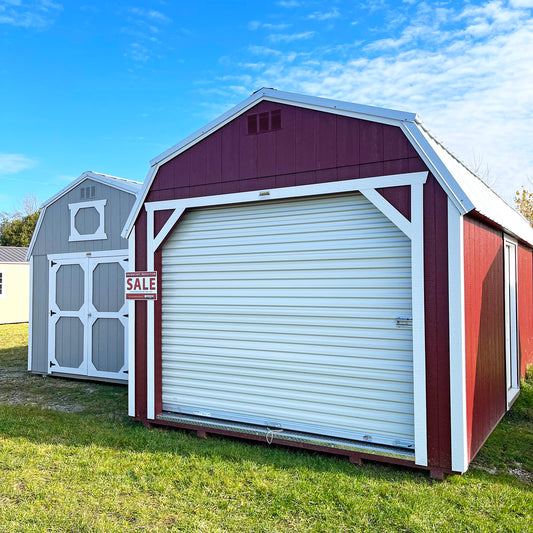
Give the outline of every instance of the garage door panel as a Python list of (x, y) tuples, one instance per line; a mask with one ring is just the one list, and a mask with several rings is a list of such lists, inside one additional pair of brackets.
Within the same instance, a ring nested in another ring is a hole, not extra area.
[[(411, 382), (412, 363), (406, 360), (406, 356), (392, 360), (385, 356), (380, 359), (375, 352), (366, 358), (359, 358), (360, 362), (357, 367), (353, 368), (353, 362), (350, 358), (328, 356), (326, 360), (321, 354), (310, 354), (297, 360), (291, 352), (268, 352), (264, 351), (252, 353), (243, 350), (233, 349), (225, 349), (217, 350), (214, 361), (209, 360), (213, 352), (209, 347), (193, 346), (181, 346), (179, 352), (163, 353), (164, 363), (164, 371), (172, 367), (166, 366), (184, 359), (192, 361), (194, 365), (210, 365), (217, 364), (234, 365), (236, 372), (239, 366), (269, 368), (268, 363), (275, 364), (281, 369), (287, 367), (292, 368), (292, 364), (301, 365), (304, 372), (312, 372), (323, 373), (327, 371), (335, 375), (348, 375), (369, 376), (373, 379), (381, 379), (389, 391), (391, 381), (404, 382)], [(196, 366), (194, 371), (205, 372), (207, 367)], [(313, 368), (305, 368), (308, 363)]]
[[(232, 321), (228, 322), (226, 317), (220, 317), (218, 322), (206, 320), (202, 322), (195, 321), (192, 317), (185, 316), (181, 319), (176, 321), (176, 326), (166, 332), (170, 335), (175, 334), (191, 337), (202, 336), (208, 331), (217, 336), (221, 334), (262, 334), (273, 335), (282, 335), (286, 338), (294, 336), (294, 322), (286, 325), (280, 324), (273, 324), (269, 322), (262, 323), (258, 321), (249, 323), (241, 321)], [(368, 326), (359, 325), (346, 321), (343, 325), (334, 320), (331, 320), (329, 325), (319, 321), (314, 324), (298, 324), (300, 335), (304, 337), (323, 336), (339, 338), (368, 338)], [(376, 328), (375, 336), (383, 340), (394, 340), (399, 339), (411, 341), (411, 330), (404, 330), (392, 329), (390, 320), (384, 322), (380, 327)]]
[(380, 371), (375, 369), (360, 368), (355, 371), (349, 367), (339, 368), (337, 373), (332, 372), (331, 367), (321, 368), (319, 366), (301, 362), (257, 361), (250, 360), (243, 366), (228, 358), (216, 358), (202, 357), (204, 366), (200, 368), (189, 360), (190, 354), (183, 354), (181, 359), (165, 365), (165, 380), (172, 382), (179, 380), (190, 380), (190, 373), (201, 371), (203, 378), (207, 381), (216, 381), (224, 373), (224, 381), (243, 380), (264, 380), (266, 370), (270, 379), (280, 383), (284, 381), (305, 384), (310, 383), (327, 386), (348, 387), (353, 395), (357, 391), (360, 397), (382, 399), (381, 388), (385, 382), (389, 391), (391, 401), (404, 402), (406, 397), (410, 400), (409, 396), (404, 394), (412, 392), (410, 376), (411, 368), (407, 367), (404, 372), (403, 381), (400, 371), (395, 372), (399, 375), (392, 381), (387, 381), (387, 376)]
[(169, 410), (284, 427), (408, 447), (413, 445), (412, 333), (410, 327), (399, 327), (396, 319), (411, 317), (411, 241), (360, 194), (333, 196), (194, 210), (186, 213), (163, 247), (162, 298), (163, 407)]

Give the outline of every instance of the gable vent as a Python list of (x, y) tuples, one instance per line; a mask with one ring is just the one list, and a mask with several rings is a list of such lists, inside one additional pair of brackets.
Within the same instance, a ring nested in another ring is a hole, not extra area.
[(262, 133), (281, 129), (281, 110), (277, 109), (270, 112), (265, 112), (257, 114), (252, 114), (247, 116), (247, 134), (253, 134)]
[(80, 197), (83, 201), (83, 199), (87, 199), (94, 198), (95, 196), (95, 186), (92, 186), (88, 187), (84, 187), (80, 189)]

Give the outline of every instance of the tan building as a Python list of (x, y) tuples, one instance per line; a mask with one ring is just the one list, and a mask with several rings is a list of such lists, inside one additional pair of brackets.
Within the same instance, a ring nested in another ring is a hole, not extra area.
[(0, 324), (28, 322), (29, 318), (29, 285), (30, 273), (29, 262), (26, 261), (26, 255), (28, 248), (24, 247), (16, 247), (0, 246)]

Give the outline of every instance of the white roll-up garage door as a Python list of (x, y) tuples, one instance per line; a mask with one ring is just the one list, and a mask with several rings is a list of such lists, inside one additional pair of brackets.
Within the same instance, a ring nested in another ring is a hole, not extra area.
[(162, 397), (165, 411), (248, 423), (403, 447), (414, 447), (411, 309), (411, 241), (360, 193), (344, 195), (326, 196), (191, 210), (185, 214), (165, 244), (162, 255)]

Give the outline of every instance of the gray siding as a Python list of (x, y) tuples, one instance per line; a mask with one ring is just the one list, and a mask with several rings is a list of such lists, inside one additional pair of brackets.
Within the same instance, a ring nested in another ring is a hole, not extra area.
[[(92, 180), (87, 179), (47, 207), (35, 244), (32, 255), (39, 255), (94, 251), (127, 249), (127, 240), (122, 238), (120, 234), (135, 200), (135, 196)], [(70, 230), (70, 215), (69, 204), (88, 201), (81, 198), (80, 189), (89, 186), (95, 186), (95, 197), (89, 201), (108, 199), (105, 209), (105, 231), (107, 235), (107, 240), (92, 240), (76, 242), (69, 242)]]
[(49, 305), (48, 280), (49, 268), (46, 256), (33, 256), (33, 309), (31, 310), (32, 330), (32, 371), (43, 373), (47, 372), (48, 359), (47, 355), (48, 339), (48, 321)]

